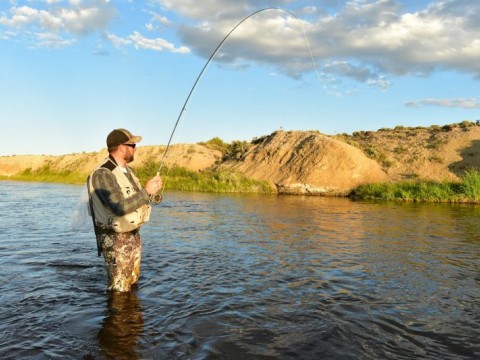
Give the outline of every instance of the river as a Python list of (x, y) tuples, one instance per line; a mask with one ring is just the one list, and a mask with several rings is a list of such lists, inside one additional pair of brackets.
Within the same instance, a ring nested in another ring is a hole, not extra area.
[(143, 252), (141, 279), (137, 289), (126, 295), (111, 295), (106, 292), (106, 278), (102, 258), (97, 256), (93, 230), (82, 230), (82, 188), (78, 186), (4, 181), (0, 183), (0, 358), (7, 359), (475, 359), (480, 358), (480, 205), (464, 205), (361, 202), (348, 199), (292, 196), (228, 195), (167, 192), (163, 203), (154, 206), (151, 221), (142, 228)]

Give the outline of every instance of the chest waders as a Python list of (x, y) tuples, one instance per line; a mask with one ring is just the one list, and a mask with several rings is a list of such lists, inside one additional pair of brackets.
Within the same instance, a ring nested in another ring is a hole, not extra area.
[(105, 235), (109, 234), (130, 232), (137, 229), (142, 225), (149, 220), (151, 210), (151, 206), (147, 204), (143, 205), (139, 208), (132, 212), (121, 216), (116, 215), (106, 206), (95, 192), (92, 178), (94, 173), (100, 169), (106, 169), (112, 172), (115, 177), (125, 199), (132, 196), (142, 187), (139, 181), (132, 173), (130, 173), (133, 183), (120, 168), (108, 157), (103, 164), (99, 167), (88, 177), (87, 182), (89, 198), (89, 208), (93, 223), (97, 244), (97, 252), (99, 257), (101, 254), (101, 246)]

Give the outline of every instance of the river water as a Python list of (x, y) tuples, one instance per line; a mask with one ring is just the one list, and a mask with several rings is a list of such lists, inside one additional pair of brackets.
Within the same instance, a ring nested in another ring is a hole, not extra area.
[(77, 217), (83, 190), (78, 186), (0, 181), (0, 358), (7, 359), (479, 359), (480, 353), (480, 206), (359, 202), (346, 199), (290, 196), (219, 195), (195, 193), (167, 192), (163, 203), (154, 207), (151, 222), (142, 228), (143, 248), (142, 274), (138, 288), (126, 295), (109, 295), (106, 291), (106, 277), (101, 256), (97, 258), (93, 231), (82, 231)]

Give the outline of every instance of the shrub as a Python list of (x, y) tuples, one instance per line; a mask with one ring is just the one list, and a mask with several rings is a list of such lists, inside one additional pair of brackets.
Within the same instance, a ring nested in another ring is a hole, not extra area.
[(229, 152), (225, 153), (223, 158), (224, 160), (229, 159), (234, 159), (238, 160), (242, 158), (252, 145), (252, 144), (246, 141), (233, 141), (229, 146), (228, 151)]
[(210, 148), (214, 150), (219, 150), (222, 154), (222, 160), (233, 159), (240, 159), (249, 149), (252, 145), (252, 143), (245, 141), (234, 140), (230, 144), (225, 142), (218, 137), (214, 137), (208, 141), (199, 143)]
[(211, 149), (220, 151), (223, 155), (224, 154), (228, 152), (229, 145), (222, 140), (222, 139), (218, 137), (214, 137), (206, 142), (200, 142), (199, 144), (203, 145)]
[(394, 153), (399, 154), (403, 154), (408, 152), (408, 149), (406, 147), (402, 146), (398, 146), (393, 149), (393, 151)]
[(465, 120), (460, 123), (459, 122), (459, 127), (463, 129), (465, 129), (469, 127), (474, 126), (474, 123), (471, 122), (467, 120)]

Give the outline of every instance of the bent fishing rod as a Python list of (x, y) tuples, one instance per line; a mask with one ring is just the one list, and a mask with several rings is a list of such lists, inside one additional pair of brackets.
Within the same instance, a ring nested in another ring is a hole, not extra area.
[[(269, 7), (254, 12), (243, 19), (235, 26), (230, 31), (221, 41), (210, 56), (197, 77), (184, 103), (175, 123), (159, 165), (157, 172), (157, 176), (159, 175), (163, 167), (164, 162), (172, 140), (184, 112), (185, 112), (190, 99), (195, 90), (196, 87), (210, 63), (223, 46), (232, 33), (246, 21), (260, 13), (268, 11), (281, 11), (289, 15), (298, 21), (302, 26), (302, 30), (313, 66), (315, 70), (318, 79), (319, 79), (319, 75), (305, 30), (299, 18), (292, 12), (282, 8), (274, 7)], [(156, 194), (152, 197), (151, 201), (155, 203), (160, 203), (163, 198), (163, 187), (161, 192)]]

